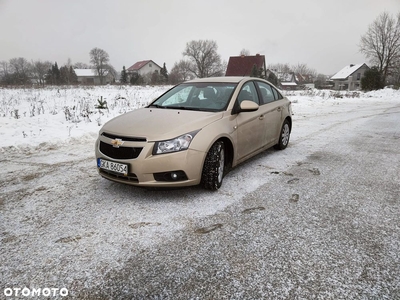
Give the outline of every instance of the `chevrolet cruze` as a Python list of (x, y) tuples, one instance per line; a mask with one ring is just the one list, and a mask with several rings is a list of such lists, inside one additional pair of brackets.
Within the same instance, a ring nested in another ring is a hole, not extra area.
[(160, 96), (146, 107), (123, 114), (109, 121), (101, 128), (95, 147), (95, 152), (99, 174), (103, 177), (116, 182), (145, 187), (177, 187), (201, 184), (206, 189), (217, 190), (221, 185), (225, 174), (232, 168), (264, 150), (273, 146), (278, 149), (284, 149), (288, 146), (292, 125), (291, 102), (273, 85), (266, 80), (248, 77), (217, 77), (191, 80), (175, 86)]

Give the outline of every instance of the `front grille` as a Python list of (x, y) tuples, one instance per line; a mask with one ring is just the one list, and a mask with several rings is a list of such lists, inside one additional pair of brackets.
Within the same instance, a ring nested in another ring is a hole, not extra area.
[(120, 139), (124, 141), (141, 142), (145, 142), (147, 141), (146, 138), (140, 137), (127, 137), (115, 135), (104, 132), (103, 131), (102, 136), (103, 136), (107, 137), (111, 139)]
[(100, 151), (105, 155), (111, 158), (118, 159), (136, 159), (139, 155), (141, 152), (143, 148), (141, 147), (118, 147), (118, 148), (104, 142), (100, 141)]

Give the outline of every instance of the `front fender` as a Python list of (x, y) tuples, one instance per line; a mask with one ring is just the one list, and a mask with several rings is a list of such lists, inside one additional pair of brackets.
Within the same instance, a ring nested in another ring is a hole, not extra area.
[(190, 146), (191, 149), (204, 152), (208, 152), (212, 145), (218, 140), (222, 138), (226, 138), (229, 139), (235, 149), (237, 137), (236, 126), (237, 124), (236, 119), (236, 115), (231, 115), (227, 114), (223, 118), (212, 123), (203, 128), (197, 133)]

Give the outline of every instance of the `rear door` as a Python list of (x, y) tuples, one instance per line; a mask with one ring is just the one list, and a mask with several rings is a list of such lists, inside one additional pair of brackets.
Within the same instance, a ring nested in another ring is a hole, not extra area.
[(263, 129), (264, 127), (263, 146), (269, 144), (273, 144), (279, 136), (281, 128), (282, 122), (282, 111), (284, 103), (283, 98), (277, 90), (272, 86), (267, 83), (260, 81), (256, 81), (257, 86), (260, 94), (260, 107), (264, 114), (264, 120)]

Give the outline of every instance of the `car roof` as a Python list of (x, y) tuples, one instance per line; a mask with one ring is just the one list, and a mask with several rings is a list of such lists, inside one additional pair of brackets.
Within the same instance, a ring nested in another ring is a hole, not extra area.
[(238, 83), (242, 81), (251, 79), (251, 77), (230, 76), (224, 76), (226, 77), (215, 77), (199, 78), (187, 81), (184, 83), (199, 82), (211, 82), (230, 83)]
[(273, 86), (278, 90), (280, 91), (281, 90), (267, 80), (261, 78), (245, 76), (246, 77), (238, 76), (227, 76), (223, 77), (214, 77), (198, 78), (183, 82), (183, 84), (190, 83), (202, 82), (203, 83), (237, 83), (244, 82), (252, 80), (256, 80), (265, 82)]

